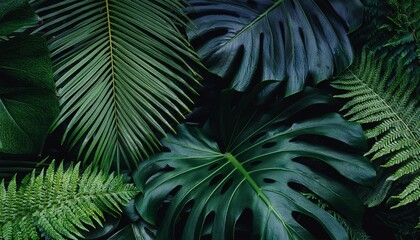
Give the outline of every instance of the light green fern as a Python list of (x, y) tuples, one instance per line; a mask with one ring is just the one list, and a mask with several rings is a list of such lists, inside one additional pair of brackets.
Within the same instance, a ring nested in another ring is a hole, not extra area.
[(0, 239), (8, 240), (33, 239), (40, 239), (40, 233), (51, 239), (79, 239), (76, 237), (83, 237), (78, 229), (87, 230), (87, 226), (95, 227), (95, 222), (100, 225), (104, 218), (103, 211), (116, 215), (121, 211), (120, 205), (124, 205), (139, 191), (131, 184), (124, 184), (121, 176), (107, 175), (90, 165), (80, 176), (79, 169), (79, 162), (75, 167), (71, 166), (65, 171), (61, 163), (56, 171), (54, 161), (46, 171), (42, 170), (36, 177), (35, 170), (24, 179), (18, 188), (15, 176), (6, 189), (3, 179), (0, 185)]
[(420, 147), (419, 140), (420, 134), (419, 130), (420, 122), (419, 100), (415, 92), (419, 82), (419, 75), (404, 67), (404, 58), (396, 64), (390, 60), (384, 64), (382, 59), (375, 59), (373, 55), (363, 51), (360, 64), (337, 77), (332, 84), (335, 88), (348, 91), (335, 97), (349, 99), (342, 109), (350, 120), (363, 124), (368, 124), (365, 131), (367, 138), (375, 138), (375, 143), (367, 154), (373, 161), (379, 158), (386, 159), (386, 163), (381, 167), (394, 167), (398, 169), (387, 179), (394, 181), (405, 176), (414, 176), (410, 184), (395, 198), (399, 199), (399, 203), (394, 208), (416, 201), (420, 198), (419, 184), (420, 180), (418, 175), (420, 168)]

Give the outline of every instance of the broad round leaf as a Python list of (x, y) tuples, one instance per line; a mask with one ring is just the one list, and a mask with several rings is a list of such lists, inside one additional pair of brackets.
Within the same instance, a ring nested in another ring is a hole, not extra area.
[(9, 40), (0, 41), (0, 148), (0, 152), (14, 154), (40, 154), (50, 126), (57, 115), (59, 111), (58, 100), (56, 94), (49, 54), (45, 41), (41, 36), (32, 36), (20, 35)]
[(159, 147), (159, 137), (163, 135), (189, 111), (188, 105), (193, 101), (189, 98), (194, 92), (193, 88), (197, 75), (189, 63), (198, 62), (198, 58), (189, 46), (188, 42), (177, 28), (184, 25), (186, 20), (181, 9), (183, 5), (182, 1), (114, 0), (91, 0), (87, 1), (73, 0), (54, 1), (36, 0), (34, 7), (45, 23), (34, 31), (43, 33), (49, 40), (48, 44), (52, 54), (53, 67), (62, 110), (59, 117), (55, 123), (54, 128), (64, 124), (66, 130), (62, 141), (68, 148), (77, 152), (79, 158), (99, 164), (104, 169), (109, 169), (112, 165), (127, 167), (134, 167), (138, 161), (142, 159)]
[(237, 90), (242, 91), (248, 88), (255, 81), (273, 80), (286, 81), (286, 94), (291, 95), (303, 89), (306, 80), (310, 80), (317, 83), (330, 77), (335, 72), (342, 70), (350, 65), (353, 58), (352, 49), (346, 33), (357, 27), (362, 21), (362, 6), (359, 0), (281, 0), (275, 1), (269, 0), (255, 1), (235, 0), (231, 1), (197, 0), (190, 0), (191, 7), (187, 8), (186, 12), (193, 20), (187, 36), (196, 48), (205, 66), (212, 72), (226, 79), (232, 79), (231, 86)]
[[(304, 190), (311, 192), (323, 199), (346, 219), (356, 225), (360, 224), (364, 206), (348, 187), (342, 182), (342, 178), (361, 184), (366, 184), (375, 176), (375, 172), (366, 159), (357, 153), (356, 149), (366, 147), (365, 139), (360, 125), (344, 121), (338, 114), (329, 113), (316, 117), (297, 117), (304, 112), (314, 111), (318, 105), (328, 103), (329, 98), (313, 90), (309, 90), (280, 105), (269, 108), (255, 105), (254, 94), (249, 94), (238, 102), (231, 92), (225, 94), (212, 123), (203, 128), (182, 125), (177, 129), (178, 134), (162, 141), (167, 150), (140, 164), (133, 177), (137, 186), (143, 191), (144, 195), (136, 201), (136, 206), (143, 218), (151, 223), (156, 223), (163, 201), (171, 200), (158, 232), (158, 239), (175, 239), (177, 232), (181, 232), (182, 239), (198, 239), (205, 235), (211, 235), (211, 239), (233, 239), (245, 221), (252, 230), (252, 239), (313, 239), (312, 235), (297, 219), (296, 214), (300, 213), (317, 222), (334, 239), (347, 239), (347, 233), (336, 219), (301, 194)], [(184, 228), (180, 227), (180, 222), (184, 221)], [(302, 119), (291, 124), (296, 118)]]

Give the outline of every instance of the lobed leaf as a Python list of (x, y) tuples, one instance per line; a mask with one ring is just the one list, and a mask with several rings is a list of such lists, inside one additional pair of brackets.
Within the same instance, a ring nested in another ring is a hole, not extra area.
[(243, 91), (262, 81), (269, 80), (286, 81), (286, 95), (290, 95), (302, 90), (306, 82), (318, 83), (345, 69), (352, 63), (353, 55), (351, 46), (346, 32), (354, 30), (361, 24), (363, 8), (359, 0), (344, 1), (340, 0), (329, 1), (309, 0), (248, 1), (240, 0), (227, 1), (189, 0), (191, 6), (187, 8), (186, 12), (193, 22), (188, 29), (188, 35), (204, 64), (211, 72), (222, 77), (226, 80), (231, 80), (230, 86), (239, 91)]
[[(337, 114), (330, 113), (316, 117), (309, 116), (290, 125), (290, 121), (303, 112), (311, 112), (316, 105), (329, 103), (329, 98), (314, 90), (308, 90), (293, 99), (271, 107), (256, 105), (255, 101), (259, 88), (251, 93), (246, 93), (238, 100), (233, 92), (224, 93), (210, 123), (203, 128), (190, 126), (183, 124), (178, 127), (177, 134), (163, 140), (166, 151), (156, 155), (140, 164), (133, 177), (136, 184), (144, 194), (136, 200), (136, 207), (143, 218), (151, 224), (159, 223), (157, 239), (198, 239), (204, 237), (215, 239), (234, 239), (243, 225), (246, 236), (261, 239), (314, 239), (312, 233), (304, 227), (296, 216), (297, 213), (307, 216), (325, 230), (332, 239), (347, 239), (347, 232), (336, 219), (303, 196), (301, 192), (308, 191), (312, 192), (324, 200), (342, 214), (344, 218), (357, 225), (362, 215), (363, 207), (359, 199), (341, 182), (333, 175), (325, 174), (330, 171), (336, 171), (338, 175), (360, 184), (366, 184), (375, 176), (375, 172), (363, 156), (334, 148), (332, 142), (349, 149), (362, 148), (366, 146), (362, 130), (359, 125), (345, 121)], [(310, 136), (321, 141), (310, 141), (306, 136)], [(324, 167), (331, 170), (322, 171)]]

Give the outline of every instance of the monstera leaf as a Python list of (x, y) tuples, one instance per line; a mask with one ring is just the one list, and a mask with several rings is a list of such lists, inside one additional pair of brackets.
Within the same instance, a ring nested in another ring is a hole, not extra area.
[(236, 0), (230, 1), (190, 0), (191, 7), (187, 8), (186, 12), (194, 21), (188, 33), (189, 38), (197, 50), (205, 65), (212, 72), (226, 79), (232, 79), (231, 86), (237, 90), (242, 91), (252, 84), (252, 79), (257, 81), (270, 80), (287, 81), (286, 94), (290, 95), (302, 89), (307, 78), (317, 83), (330, 77), (334, 72), (342, 70), (351, 64), (353, 58), (352, 49), (346, 33), (354, 29), (362, 22), (362, 6), (359, 0), (282, 0), (274, 1), (270, 0), (254, 1)]
[[(213, 112), (211, 122), (203, 127), (180, 125), (176, 134), (162, 141), (167, 150), (140, 164), (133, 178), (143, 193), (136, 201), (136, 206), (139, 212), (146, 221), (159, 225), (158, 239), (198, 239), (204, 236), (209, 236), (213, 239), (232, 239), (247, 226), (253, 239), (313, 239), (314, 237), (301, 220), (303, 216), (320, 225), (332, 239), (347, 239), (347, 233), (334, 217), (303, 196), (302, 192), (311, 192), (327, 202), (334, 209), (350, 222), (356, 225), (360, 224), (363, 208), (361, 202), (345, 184), (351, 182), (366, 184), (375, 176), (375, 172), (366, 159), (359, 154), (357, 149), (366, 147), (363, 132), (359, 125), (345, 121), (336, 113), (313, 114), (320, 111), (319, 107), (329, 102), (329, 98), (314, 90), (308, 90), (301, 94), (297, 94), (279, 104), (269, 107), (255, 104), (256, 92), (237, 100), (238, 93), (228, 92), (222, 97), (218, 112)], [(159, 216), (166, 207), (164, 218), (158, 221)]]
[(0, 149), (0, 153), (17, 154), (39, 154), (42, 150), (49, 128), (59, 111), (58, 99), (56, 93), (50, 59), (48, 50), (44, 39), (39, 36), (19, 35), (11, 39), (0, 41)]
[(129, 239), (150, 240), (154, 240), (155, 238), (156, 230), (154, 229), (146, 223), (142, 221), (139, 221), (128, 225), (108, 238), (108, 240), (125, 240)]

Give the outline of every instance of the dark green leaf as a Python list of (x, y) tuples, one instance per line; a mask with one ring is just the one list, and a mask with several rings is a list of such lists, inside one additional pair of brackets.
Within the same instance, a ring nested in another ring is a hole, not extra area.
[(334, 72), (341, 71), (350, 65), (353, 58), (352, 49), (346, 33), (358, 27), (362, 19), (362, 6), (359, 0), (351, 0), (315, 1), (309, 0), (247, 1), (243, 0), (229, 1), (190, 0), (191, 7), (187, 8), (186, 12), (194, 21), (194, 25), (190, 27), (188, 35), (203, 61), (210, 71), (226, 79), (232, 79), (231, 86), (237, 90), (242, 91), (248, 88), (255, 81), (273, 80), (287, 81), (286, 94), (290, 95), (302, 90), (305, 82), (309, 79), (316, 83), (331, 77)]
[(113, 217), (109, 215), (105, 215), (105, 222), (100, 226), (90, 227), (89, 226), (88, 231), (84, 231), (82, 232), (83, 238), (89, 240), (100, 239), (104, 239), (104, 236), (110, 235), (116, 229), (120, 222), (121, 218), (121, 216)]
[[(164, 239), (173, 239), (177, 236), (176, 232), (181, 233), (183, 239), (198, 239), (205, 235), (211, 235), (212, 239), (233, 239), (244, 223), (239, 220), (243, 214), (248, 215), (248, 224), (253, 238), (270, 239), (314, 239), (310, 232), (302, 226), (295, 214), (299, 213), (312, 219), (334, 239), (347, 239), (347, 232), (336, 219), (303, 196), (300, 191), (310, 191), (324, 200), (352, 224), (359, 225), (363, 211), (363, 204), (343, 182), (346, 179), (361, 184), (367, 184), (376, 174), (368, 161), (355, 149), (367, 147), (360, 125), (345, 121), (338, 114), (330, 113), (317, 115), (317, 105), (329, 103), (329, 98), (314, 90), (308, 90), (303, 93), (270, 108), (265, 105), (255, 105), (255, 97), (259, 89), (255, 93), (248, 93), (239, 101), (232, 92), (225, 93), (220, 103), (218, 112), (212, 112), (212, 123), (203, 128), (182, 125), (177, 129), (178, 134), (165, 139), (163, 143), (167, 150), (140, 164), (133, 178), (144, 195), (136, 201), (136, 207), (144, 219), (152, 224), (157, 223), (162, 204), (170, 198), (170, 203), (161, 223), (157, 238)], [(184, 220), (184, 229), (179, 225)]]
[(0, 152), (15, 154), (39, 154), (41, 151), (50, 126), (57, 115), (59, 111), (58, 101), (56, 95), (48, 49), (43, 38), (39, 36), (28, 36), (22, 35), (9, 40), (0, 42), (0, 145)]
[(24, 156), (8, 155), (4, 156), (0, 153), (0, 179), (4, 179), (6, 182), (10, 181), (15, 174), (18, 174), (18, 177), (22, 177), (26, 174), (36, 169), (40, 169), (46, 165), (51, 160), (46, 158), (44, 159), (32, 156), (28, 157), (29, 156)]
[(110, 240), (152, 240), (156, 238), (155, 236), (156, 234), (156, 230), (148, 224), (142, 221), (139, 221), (139, 222), (131, 224), (125, 227), (107, 239)]
[(0, 0), (0, 36), (6, 36), (18, 29), (27, 26), (32, 26), (36, 24), (39, 19), (28, 3), (28, 0)]
[(138, 162), (159, 148), (159, 138), (172, 128), (189, 110), (197, 75), (191, 64), (198, 62), (198, 58), (178, 28), (186, 24), (186, 19), (182, 11), (183, 1), (149, 1), (91, 0), (87, 1), (73, 0), (52, 1), (38, 0), (33, 5), (45, 23), (34, 31), (44, 33), (49, 40), (48, 44), (51, 51), (54, 72), (62, 110), (52, 128), (64, 126), (63, 144), (85, 162), (92, 161), (107, 170), (113, 165), (119, 168), (134, 168)]

